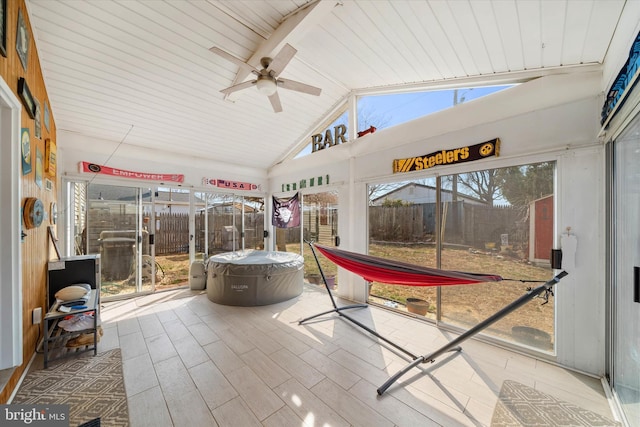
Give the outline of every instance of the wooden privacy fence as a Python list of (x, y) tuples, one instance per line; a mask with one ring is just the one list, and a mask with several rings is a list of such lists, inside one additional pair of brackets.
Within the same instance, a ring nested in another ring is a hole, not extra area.
[[(155, 255), (162, 255), (188, 253), (189, 249), (189, 217), (187, 213), (162, 213), (156, 215), (154, 224), (144, 224), (154, 235)], [(101, 253), (102, 246), (106, 244), (103, 240), (105, 236), (121, 238), (125, 236), (130, 237), (135, 244), (136, 214), (126, 214), (112, 213), (108, 210), (91, 209), (90, 214), (92, 224), (88, 242), (89, 246), (89, 253)], [(209, 214), (208, 223), (209, 253), (238, 249), (241, 247), (242, 214), (235, 214), (235, 233), (233, 230), (234, 219), (232, 214)], [(263, 212), (257, 213), (245, 213), (245, 249), (256, 249), (261, 247), (263, 242)], [(205, 244), (204, 222), (206, 216), (196, 213), (195, 222), (195, 252), (204, 252)], [(143, 254), (149, 253), (148, 244), (148, 232), (143, 230)], [(236, 244), (234, 249), (232, 241), (234, 234), (236, 239)]]
[[(461, 202), (444, 202), (442, 213), (444, 229), (443, 242), (483, 248), (488, 243), (493, 243), (499, 248), (506, 234), (509, 245), (524, 246), (528, 245), (528, 219), (526, 213), (516, 207), (486, 206)], [(436, 242), (436, 203), (425, 203), (406, 206), (393, 207), (381, 206), (369, 206), (369, 231), (370, 239), (375, 241), (398, 242)]]
[[(157, 255), (166, 254), (187, 253), (189, 249), (189, 219), (188, 214), (163, 214), (156, 216), (159, 226), (156, 230), (155, 251)], [(209, 253), (241, 249), (242, 214), (235, 214), (235, 227), (233, 214), (209, 214), (208, 223), (208, 247)], [(263, 213), (245, 213), (244, 231), (245, 249), (256, 249), (262, 247), (263, 237)], [(195, 219), (195, 252), (204, 252), (205, 246), (205, 214), (196, 214)]]
[(188, 253), (189, 249), (189, 217), (187, 213), (162, 213), (156, 215), (155, 234), (155, 251), (156, 255), (174, 254), (181, 253)]

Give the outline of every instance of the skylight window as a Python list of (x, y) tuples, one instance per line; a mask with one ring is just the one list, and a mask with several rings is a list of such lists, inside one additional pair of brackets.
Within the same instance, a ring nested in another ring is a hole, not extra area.
[[(357, 132), (363, 132), (369, 130), (373, 127), (377, 130), (381, 130), (441, 111), (512, 87), (515, 85), (504, 85), (500, 86), (488, 86), (429, 91), (360, 96), (357, 101)], [(323, 135), (340, 125), (348, 126), (348, 112), (346, 112), (324, 129), (319, 130), (317, 135)], [(313, 153), (313, 143), (311, 143), (298, 153), (297, 158)]]

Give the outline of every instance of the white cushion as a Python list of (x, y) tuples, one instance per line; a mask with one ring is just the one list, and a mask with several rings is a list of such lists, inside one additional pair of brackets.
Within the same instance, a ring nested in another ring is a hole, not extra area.
[(82, 298), (90, 292), (91, 287), (87, 284), (74, 284), (66, 287), (62, 289), (55, 294), (56, 299), (63, 301), (69, 301)]

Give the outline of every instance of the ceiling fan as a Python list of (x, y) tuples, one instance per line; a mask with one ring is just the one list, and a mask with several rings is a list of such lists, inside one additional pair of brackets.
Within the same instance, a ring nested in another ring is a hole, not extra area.
[(268, 96), (274, 112), (282, 112), (282, 107), (277, 90), (278, 87), (317, 96), (321, 94), (321, 89), (316, 87), (292, 80), (280, 78), (278, 77), (293, 57), (298, 51), (290, 45), (286, 43), (274, 58), (264, 57), (260, 60), (262, 68), (260, 71), (249, 64), (221, 49), (215, 46), (209, 49), (214, 53), (253, 73), (256, 77), (255, 79), (234, 85), (220, 91), (227, 95), (249, 87), (254, 86), (262, 93)]

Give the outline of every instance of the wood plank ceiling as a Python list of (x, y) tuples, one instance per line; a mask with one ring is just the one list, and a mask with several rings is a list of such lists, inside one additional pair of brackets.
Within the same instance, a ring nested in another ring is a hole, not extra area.
[[(439, 82), (454, 82), (475, 77), (487, 81), (527, 70), (542, 70), (603, 62), (626, 1), (622, 0), (356, 0), (307, 2), (303, 0), (251, 1), (177, 0), (26, 0), (50, 101), (59, 132), (58, 143), (64, 148), (64, 133), (79, 134), (165, 152), (210, 159), (230, 164), (267, 169), (303, 143), (351, 93), (435, 85)], [(274, 113), (267, 98), (252, 87), (226, 97), (218, 91), (251, 78), (240, 67), (208, 50), (214, 45), (259, 68), (260, 56), (274, 56), (286, 42), (299, 50), (280, 76), (322, 88), (320, 97), (279, 89), (283, 112)]]

